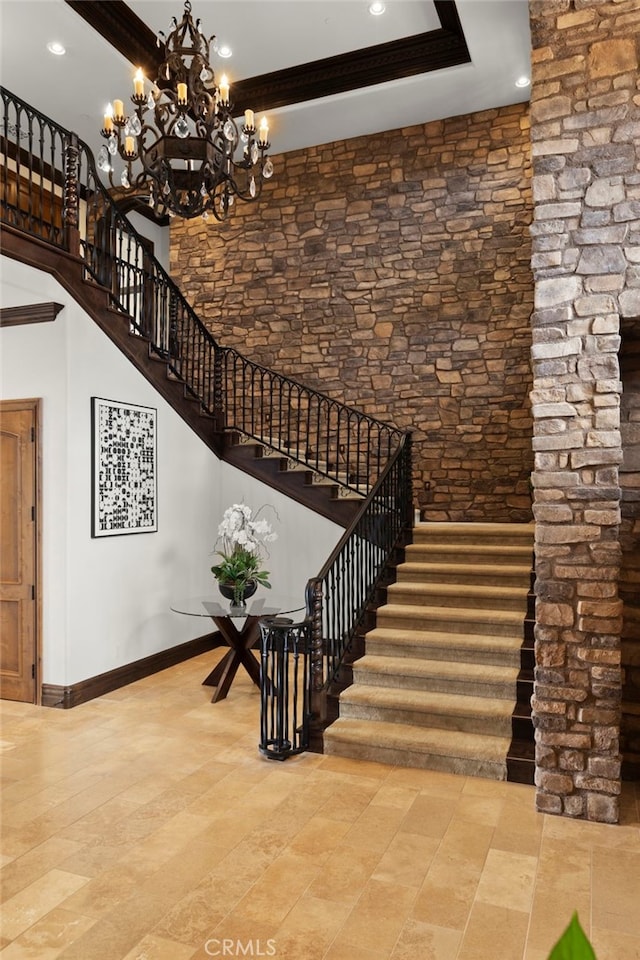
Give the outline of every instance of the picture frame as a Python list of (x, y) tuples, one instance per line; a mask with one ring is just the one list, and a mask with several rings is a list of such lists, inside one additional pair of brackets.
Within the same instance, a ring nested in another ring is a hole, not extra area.
[(92, 510), (91, 537), (96, 538), (157, 531), (157, 412), (156, 408), (95, 397), (91, 397), (92, 452)]

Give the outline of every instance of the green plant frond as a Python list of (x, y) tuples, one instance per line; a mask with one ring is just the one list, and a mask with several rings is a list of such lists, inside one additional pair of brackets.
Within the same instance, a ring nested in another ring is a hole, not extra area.
[(570, 923), (550, 953), (548, 960), (598, 960), (579, 922), (578, 915), (575, 911)]

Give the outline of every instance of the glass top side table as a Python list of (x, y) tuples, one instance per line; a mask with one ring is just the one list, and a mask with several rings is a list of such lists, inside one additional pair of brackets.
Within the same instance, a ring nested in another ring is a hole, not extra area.
[(211, 618), (220, 634), (230, 649), (204, 680), (203, 685), (216, 687), (211, 702), (215, 703), (226, 697), (240, 665), (244, 667), (254, 683), (260, 687), (260, 664), (250, 649), (260, 638), (259, 620), (301, 611), (306, 608), (301, 597), (287, 595), (270, 590), (267, 595), (253, 596), (242, 606), (235, 606), (229, 601), (209, 596), (190, 598), (173, 602), (169, 608), (179, 614)]

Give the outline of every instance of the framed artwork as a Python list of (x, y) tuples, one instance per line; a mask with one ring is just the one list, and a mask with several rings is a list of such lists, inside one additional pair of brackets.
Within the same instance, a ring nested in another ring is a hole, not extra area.
[(91, 401), (92, 419), (92, 538), (157, 531), (157, 409), (93, 397)]

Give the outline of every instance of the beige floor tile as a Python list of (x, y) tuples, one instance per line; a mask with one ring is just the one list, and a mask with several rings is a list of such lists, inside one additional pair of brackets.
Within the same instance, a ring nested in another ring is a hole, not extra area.
[(277, 946), (277, 957), (283, 956), (292, 960), (307, 956), (311, 957), (317, 955), (323, 957), (346, 919), (351, 909), (349, 905), (306, 895), (299, 899), (278, 928), (274, 936)]
[(68, 859), (82, 849), (82, 843), (58, 837), (52, 837), (41, 844), (27, 851), (21, 856), (8, 862), (0, 872), (0, 884), (3, 902), (5, 902), (51, 869), (57, 867), (67, 872), (84, 876), (90, 876), (81, 870), (68, 868)]
[(446, 887), (441, 883), (433, 881), (427, 878), (416, 898), (411, 911), (411, 917), (429, 925), (440, 926), (461, 931), (465, 928), (475, 898), (475, 887), (468, 892), (457, 887)]
[(347, 918), (340, 934), (341, 940), (349, 941), (358, 946), (370, 950), (391, 951), (409, 914), (416, 894), (415, 888), (402, 887), (396, 884), (371, 880), (365, 888), (360, 898)]
[(593, 879), (592, 883), (593, 899), (592, 914), (594, 926), (640, 938), (640, 858), (635, 851), (609, 850), (595, 848), (593, 852)]
[(513, 910), (529, 913), (531, 909), (537, 864), (537, 859), (523, 854), (509, 853), (500, 850), (490, 849), (478, 885), (476, 896), (477, 901)]
[(456, 955), (462, 935), (460, 931), (428, 924), (414, 920), (407, 920), (391, 953), (391, 960), (439, 960), (452, 960)]
[(87, 878), (56, 869), (52, 869), (38, 878), (4, 903), (2, 919), (2, 936), (14, 939), (56, 907), (68, 900), (74, 892), (85, 886), (88, 882)]
[(403, 808), (370, 804), (344, 835), (345, 843), (383, 852), (396, 832), (405, 815)]
[(2, 953), (3, 960), (56, 960), (67, 946), (90, 929), (95, 921), (91, 918), (85, 917), (62, 908), (54, 908), (15, 939)]
[(330, 859), (325, 863), (308, 888), (309, 895), (342, 903), (353, 904), (358, 900), (380, 859), (379, 852), (365, 847), (342, 844)]
[(528, 914), (484, 903), (476, 902), (472, 909), (467, 927), (464, 932), (456, 960), (475, 960), (498, 957), (502, 960), (519, 960), (523, 953), (527, 936)]
[(344, 941), (339, 935), (324, 956), (323, 960), (386, 960), (390, 955), (388, 951), (383, 951), (379, 948), (372, 951), (364, 948), (349, 941)]
[(577, 912), (582, 927), (588, 934), (591, 911), (591, 899), (588, 893), (575, 893), (564, 886), (557, 888), (550, 887), (545, 884), (536, 883), (527, 939), (528, 946), (549, 952), (565, 930), (575, 912)]
[(121, 959), (124, 960), (191, 960), (194, 952), (193, 947), (152, 935), (147, 935)]
[(607, 928), (601, 928), (594, 924), (591, 934), (591, 943), (598, 960), (640, 960), (640, 937), (620, 932)]
[(396, 883), (403, 886), (419, 888), (423, 883), (437, 849), (439, 841), (432, 838), (419, 835), (399, 832), (394, 836), (384, 852), (372, 875), (374, 879), (389, 883)]
[(421, 793), (413, 802), (402, 822), (401, 829), (406, 832), (413, 834), (421, 834), (425, 836), (440, 839), (446, 831), (454, 812), (454, 806), (448, 798), (444, 798), (439, 795), (426, 795)]

